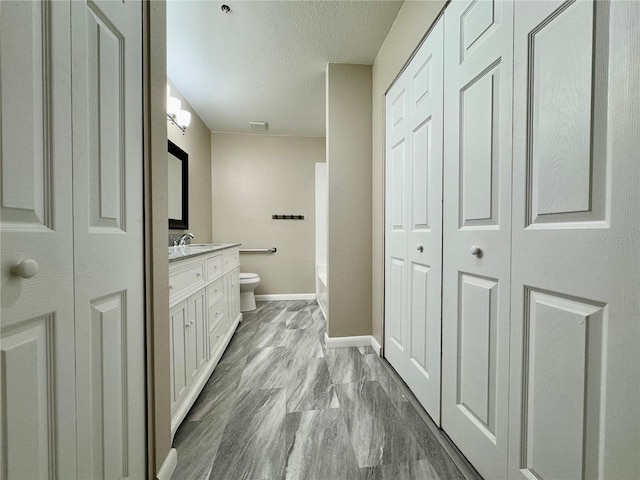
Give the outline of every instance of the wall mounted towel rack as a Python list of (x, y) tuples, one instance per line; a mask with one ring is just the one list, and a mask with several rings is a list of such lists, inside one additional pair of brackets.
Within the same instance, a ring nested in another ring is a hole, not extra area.
[(272, 214), (272, 219), (279, 220), (303, 220), (305, 219), (305, 215), (282, 214), (274, 214), (273, 216)]
[(278, 252), (276, 247), (271, 247), (273, 248), (256, 248), (240, 249), (239, 252), (242, 253), (274, 253)]

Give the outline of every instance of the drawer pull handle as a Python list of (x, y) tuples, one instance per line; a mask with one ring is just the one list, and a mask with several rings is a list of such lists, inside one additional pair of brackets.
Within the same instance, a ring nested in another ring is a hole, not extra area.
[(174, 287), (171, 283), (169, 286), (169, 289), (173, 289)]

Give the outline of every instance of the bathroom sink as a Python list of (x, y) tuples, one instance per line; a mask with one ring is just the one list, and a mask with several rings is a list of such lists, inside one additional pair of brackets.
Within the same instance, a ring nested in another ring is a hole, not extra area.
[(177, 258), (185, 256), (189, 256), (195, 254), (204, 252), (216, 249), (216, 248), (225, 244), (217, 243), (211, 244), (191, 244), (183, 246), (170, 246), (168, 252), (170, 257)]
[(215, 247), (211, 245), (188, 245), (183, 248), (187, 252), (196, 252), (210, 250)]

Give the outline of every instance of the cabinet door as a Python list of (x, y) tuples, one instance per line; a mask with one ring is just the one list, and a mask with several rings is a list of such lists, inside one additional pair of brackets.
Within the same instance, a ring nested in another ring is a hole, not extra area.
[(445, 81), (443, 259), (442, 427), (484, 477), (497, 480), (507, 476), (510, 284), (512, 126), (513, 1), (452, 0), (445, 12)]
[(187, 378), (187, 384), (188, 386), (192, 385), (197, 375), (198, 367), (198, 358), (196, 334), (197, 301), (198, 296), (197, 294), (187, 298), (187, 316), (184, 328), (185, 342), (185, 367)]
[(212, 358), (217, 348), (218, 332), (226, 330), (226, 328), (228, 321), (224, 314), (223, 300), (221, 299), (215, 304), (208, 309), (208, 338), (209, 358)]
[(232, 315), (231, 309), (231, 305), (232, 301), (231, 297), (232, 287), (231, 289), (230, 274), (226, 273), (223, 278), (224, 289), (223, 304), (224, 317), (226, 322), (230, 322), (230, 319)]
[(230, 328), (236, 320), (240, 312), (239, 297), (239, 267), (225, 274), (224, 279), (224, 287), (225, 291), (223, 300), (224, 304), (225, 320), (228, 328)]
[(188, 380), (186, 360), (187, 343), (186, 326), (188, 322), (187, 301), (185, 300), (172, 308), (170, 312), (170, 334), (171, 360), (170, 364), (172, 411), (173, 412), (186, 393), (188, 385)]
[(188, 301), (189, 305), (189, 324), (190, 334), (194, 335), (195, 352), (196, 372), (192, 375), (197, 376), (200, 370), (206, 362), (207, 358), (207, 349), (208, 335), (206, 317), (205, 289), (202, 290), (191, 296)]
[(239, 282), (240, 268), (236, 267), (234, 271), (233, 278), (233, 283), (232, 287), (233, 295), (234, 315), (231, 321), (230, 325), (234, 325), (233, 324), (241, 314), (240, 307), (240, 299)]
[(509, 463), (511, 479), (552, 478), (637, 479), (640, 471), (640, 374), (640, 287), (639, 238), (640, 226), (638, 184), (640, 178), (639, 141), (640, 39), (640, 2), (545, 1), (537, 3), (515, 2), (513, 245)]

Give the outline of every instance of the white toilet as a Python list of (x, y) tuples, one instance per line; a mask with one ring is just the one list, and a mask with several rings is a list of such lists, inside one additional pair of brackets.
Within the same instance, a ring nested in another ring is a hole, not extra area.
[(254, 292), (260, 282), (260, 278), (258, 274), (254, 273), (240, 273), (240, 308), (241, 312), (248, 312), (256, 309), (256, 306)]

